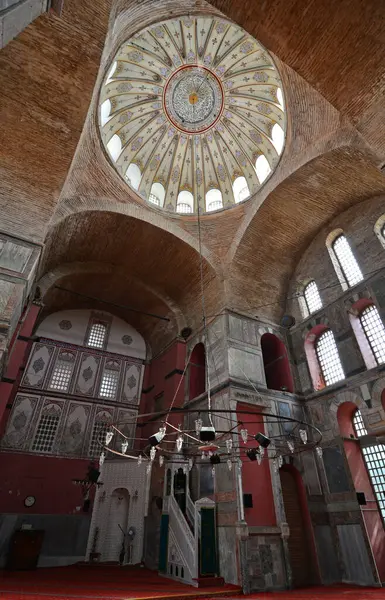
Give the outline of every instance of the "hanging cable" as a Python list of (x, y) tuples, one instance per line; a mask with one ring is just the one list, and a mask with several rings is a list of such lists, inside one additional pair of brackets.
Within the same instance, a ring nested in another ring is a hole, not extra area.
[(206, 376), (207, 399), (208, 401), (208, 416), (211, 426), (213, 425), (211, 414), (211, 405), (210, 382), (209, 372), (208, 349), (208, 339), (207, 324), (205, 306), (204, 286), (203, 269), (203, 260), (202, 249), (201, 232), (200, 207), (198, 204), (198, 241), (199, 245), (200, 265), (200, 277), (201, 291), (202, 313), (203, 329), (205, 338), (207, 342), (206, 346), (207, 346), (205, 354)]

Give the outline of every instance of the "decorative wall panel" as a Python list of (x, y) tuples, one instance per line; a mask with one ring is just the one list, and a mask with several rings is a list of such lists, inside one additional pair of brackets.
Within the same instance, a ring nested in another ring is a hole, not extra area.
[(337, 447), (332, 447), (324, 448), (323, 453), (323, 460), (329, 489), (330, 493), (336, 493), (348, 491), (350, 490), (349, 482), (341, 449)]
[(141, 365), (127, 362), (126, 364), (122, 392), (122, 400), (129, 403), (138, 404), (139, 400), (139, 395), (138, 390), (140, 382), (141, 374)]
[(0, 238), (0, 268), (14, 271), (19, 273), (23, 272), (33, 251), (32, 248), (17, 244), (8, 239), (8, 240)]
[(67, 413), (62, 432), (58, 432), (58, 439), (60, 439), (59, 451), (64, 454), (75, 455), (79, 455), (83, 454), (87, 427), (91, 411), (91, 405), (82, 403), (70, 402)]
[(11, 448), (19, 450), (22, 450), (29, 445), (30, 436), (28, 434), (32, 420), (37, 408), (40, 398), (39, 396), (30, 396), (22, 394), (18, 394), (15, 399), (10, 417), (8, 421), (7, 428), (1, 444), (2, 448)]
[(99, 366), (101, 361), (101, 356), (94, 354), (83, 352), (81, 358), (76, 385), (74, 390), (76, 394), (87, 396), (92, 396), (96, 395), (95, 388)]
[(54, 345), (36, 343), (33, 348), (26, 371), (23, 378), (22, 383), (23, 386), (38, 388), (42, 388), (47, 370), (55, 349)]

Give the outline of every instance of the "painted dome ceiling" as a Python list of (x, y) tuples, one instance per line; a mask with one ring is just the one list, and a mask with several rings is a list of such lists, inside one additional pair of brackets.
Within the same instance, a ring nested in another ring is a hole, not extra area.
[(262, 46), (237, 25), (217, 17), (204, 16), (173, 19), (144, 29), (122, 45), (109, 69), (101, 90), (99, 115), (102, 140), (115, 167), (128, 184), (145, 200), (172, 212), (186, 213), (209, 212), (231, 207), (255, 194), (275, 170), (283, 149), (286, 125), (281, 80), (272, 59)]

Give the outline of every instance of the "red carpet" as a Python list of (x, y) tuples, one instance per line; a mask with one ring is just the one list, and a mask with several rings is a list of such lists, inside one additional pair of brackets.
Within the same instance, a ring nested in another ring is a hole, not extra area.
[(106, 566), (84, 567), (74, 567), (55, 568), (13, 572), (1, 571), (0, 576), (0, 599), (16, 600), (127, 600), (148, 598), (153, 599), (158, 598), (167, 599), (186, 598), (186, 599), (207, 597), (221, 594), (234, 596), (240, 592), (238, 587), (229, 585), (202, 589), (180, 583), (160, 576), (155, 572), (144, 568), (130, 567), (123, 568)]
[[(123, 568), (106, 566), (88, 567), (78, 567), (74, 566), (23, 572), (0, 572), (0, 600), (140, 600), (162, 598), (188, 600), (195, 598), (202, 600), (211, 597), (244, 598), (236, 586), (227, 585), (219, 588), (195, 588), (159, 576), (156, 572), (134, 567)], [(272, 593), (261, 592), (250, 594), (247, 598), (265, 600), (385, 600), (385, 590), (380, 588), (363, 588), (343, 585), (330, 587), (316, 587), (298, 590)]]

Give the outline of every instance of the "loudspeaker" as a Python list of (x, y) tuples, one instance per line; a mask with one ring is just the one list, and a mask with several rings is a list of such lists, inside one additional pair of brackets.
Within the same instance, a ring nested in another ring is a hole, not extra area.
[(244, 493), (243, 496), (243, 500), (244, 508), (251, 508), (253, 507), (253, 503), (252, 494), (250, 493)]
[(367, 504), (366, 500), (365, 493), (361, 492), (357, 492), (356, 494), (358, 503), (360, 505), (365, 505)]

